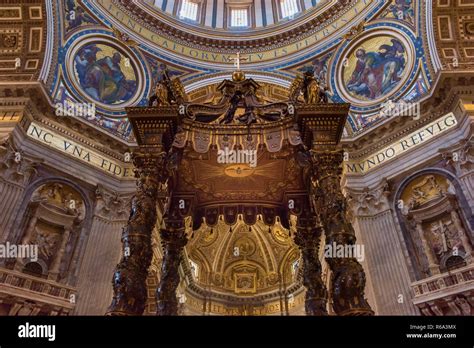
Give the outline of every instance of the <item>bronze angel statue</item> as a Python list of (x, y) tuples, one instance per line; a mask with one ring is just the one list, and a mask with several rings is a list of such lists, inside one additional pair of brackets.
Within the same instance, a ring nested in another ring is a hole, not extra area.
[(180, 104), (186, 101), (186, 94), (183, 86), (180, 79), (177, 77), (171, 78), (170, 75), (171, 75), (167, 67), (164, 63), (158, 63), (158, 76), (156, 79), (156, 84), (154, 88), (153, 95), (149, 99), (149, 107), (164, 106), (175, 104)]
[(296, 103), (316, 104), (321, 103), (328, 103), (328, 89), (322, 86), (319, 82), (314, 76), (314, 72), (311, 70), (305, 72), (303, 76), (299, 75), (295, 78), (290, 87), (290, 100)]

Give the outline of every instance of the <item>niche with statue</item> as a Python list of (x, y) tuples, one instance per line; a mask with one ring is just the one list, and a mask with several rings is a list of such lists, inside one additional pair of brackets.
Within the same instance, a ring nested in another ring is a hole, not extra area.
[(26, 217), (23, 223), (23, 232), (20, 244), (35, 246), (38, 255), (35, 259), (17, 258), (15, 265), (15, 269), (31, 275), (58, 281), (65, 277), (70, 262), (81, 231), (85, 215), (85, 209), (84, 202), (79, 192), (64, 183), (49, 183), (41, 186), (33, 192), (28, 206)]
[(415, 262), (421, 274), (427, 277), (442, 273), (471, 264), (472, 256), (472, 233), (464, 217), (454, 186), (450, 180), (440, 174), (428, 174), (416, 178), (407, 184), (401, 195), (403, 203), (402, 215), (408, 231), (408, 236), (411, 240), (415, 250)]

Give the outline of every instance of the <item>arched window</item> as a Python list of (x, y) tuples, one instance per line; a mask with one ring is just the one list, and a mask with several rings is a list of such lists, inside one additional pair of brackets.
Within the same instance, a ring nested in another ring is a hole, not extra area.
[(249, 26), (248, 9), (246, 8), (232, 8), (231, 11), (231, 27), (247, 27)]
[(233, 27), (247, 27), (249, 26), (248, 11), (246, 8), (232, 8), (230, 14), (230, 26)]
[(282, 18), (287, 18), (293, 16), (297, 13), (299, 12), (299, 10), (297, 0), (280, 0), (280, 6), (281, 10)]
[(191, 20), (196, 22), (198, 18), (199, 8), (200, 5), (198, 1), (188, 0), (182, 0), (181, 4), (181, 8), (179, 13), (179, 17), (185, 19)]

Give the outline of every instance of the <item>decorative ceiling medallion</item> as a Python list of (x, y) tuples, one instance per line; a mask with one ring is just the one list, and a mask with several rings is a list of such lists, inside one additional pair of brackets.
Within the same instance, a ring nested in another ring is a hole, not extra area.
[(238, 249), (238, 255), (246, 257), (253, 255), (256, 250), (256, 246), (254, 241), (250, 238), (246, 236), (244, 236), (235, 241), (233, 251), (235, 252), (237, 247)]
[(71, 45), (66, 58), (67, 65), (66, 70), (73, 87), (87, 100), (104, 109), (113, 110), (120, 110), (139, 101), (144, 89), (143, 85), (145, 80), (139, 60), (133, 50), (118, 43), (105, 36), (82, 36)]
[(252, 175), (255, 171), (255, 169), (244, 163), (245, 164), (236, 164), (228, 166), (224, 169), (224, 173), (228, 176), (234, 178), (239, 178), (246, 177)]
[(271, 228), (272, 235), (275, 240), (276, 241), (281, 244), (285, 245), (289, 245), (291, 240), (289, 235), (288, 232), (279, 226), (275, 226), (272, 230)]
[(375, 29), (362, 35), (346, 47), (341, 54), (342, 58), (337, 68), (337, 87), (344, 100), (356, 106), (367, 107), (376, 105), (388, 99), (398, 91), (405, 83), (413, 70), (416, 54), (411, 40), (402, 34), (391, 30), (379, 30)]
[(255, 294), (257, 291), (257, 274), (255, 273), (236, 273), (235, 276), (235, 293), (239, 294), (240, 293), (244, 293)]

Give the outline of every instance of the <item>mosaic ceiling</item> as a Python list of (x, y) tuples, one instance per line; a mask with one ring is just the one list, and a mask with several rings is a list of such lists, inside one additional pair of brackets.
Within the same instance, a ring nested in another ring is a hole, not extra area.
[[(54, 28), (55, 47), (46, 84), (55, 103), (89, 103), (95, 105), (95, 114), (84, 115), (83, 120), (99, 127), (127, 142), (134, 142), (129, 122), (124, 118), (126, 106), (145, 105), (155, 82), (160, 79), (166, 66), (172, 76), (180, 77), (188, 93), (210, 91), (214, 85), (229, 77), (235, 67), (232, 59), (238, 51), (246, 60), (242, 62), (242, 70), (270, 90), (288, 87), (296, 75), (311, 70), (328, 88), (332, 102), (350, 102), (352, 106), (345, 133), (346, 137), (353, 136), (383, 121), (380, 111), (383, 104), (389, 100), (417, 101), (427, 95), (432, 87), (437, 67), (428, 57), (438, 57), (432, 40), (426, 40), (426, 33), (432, 30), (431, 20), (427, 29), (425, 18), (427, 2), (415, 0), (380, 1), (376, 0), (321, 1), (283, 22), (263, 25), (237, 32), (219, 30), (214, 24), (191, 25), (185, 21), (176, 19), (154, 1), (99, 0), (95, 1), (58, 0), (52, 2), (50, 10), (55, 14), (56, 24)], [(176, 0), (174, 9), (180, 5)]]

